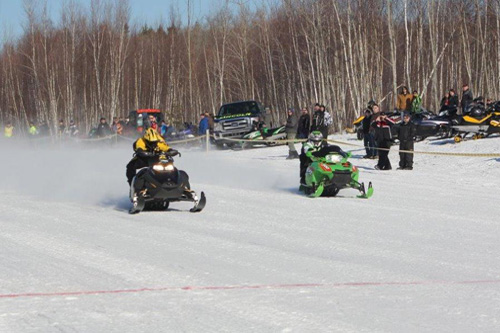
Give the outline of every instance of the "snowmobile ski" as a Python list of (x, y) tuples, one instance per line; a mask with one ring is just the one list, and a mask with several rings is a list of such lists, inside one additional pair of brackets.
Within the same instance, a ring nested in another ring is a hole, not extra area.
[(129, 213), (132, 214), (136, 214), (140, 212), (144, 209), (145, 205), (145, 201), (143, 197), (141, 196), (134, 196), (133, 200), (132, 201), (133, 206), (129, 209)]
[(371, 197), (373, 194), (373, 189), (372, 184), (370, 181), (369, 183), (367, 192), (365, 189), (364, 183), (361, 183), (361, 185), (359, 189), (361, 193), (361, 194), (356, 197), (361, 198), (362, 198), (366, 199)]
[(194, 207), (190, 209), (190, 212), (201, 212), (205, 206), (206, 204), (206, 198), (204, 192), (201, 192), (200, 198), (199, 200), (195, 199), (195, 203)]

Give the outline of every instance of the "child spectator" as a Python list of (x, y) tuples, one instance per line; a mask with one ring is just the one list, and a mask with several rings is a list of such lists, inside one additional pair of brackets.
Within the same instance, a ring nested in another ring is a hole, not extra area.
[[(414, 151), (414, 138), (416, 134), (416, 129), (414, 125), (411, 121), (410, 113), (405, 113), (403, 117), (403, 121), (401, 125), (398, 129), (398, 136), (400, 143), (399, 150)], [(413, 170), (413, 153), (400, 152), (400, 160), (398, 170)]]

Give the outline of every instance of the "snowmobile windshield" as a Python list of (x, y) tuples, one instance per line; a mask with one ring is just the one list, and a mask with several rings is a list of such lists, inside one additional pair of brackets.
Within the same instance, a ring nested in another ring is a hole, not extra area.
[(257, 115), (261, 113), (261, 107), (258, 102), (252, 101), (247, 102), (242, 102), (227, 104), (222, 106), (219, 111), (217, 115), (218, 118), (230, 117), (247, 116), (252, 116)]
[(343, 157), (340, 155), (336, 153), (331, 153), (327, 155), (326, 154), (325, 158), (327, 162), (332, 163), (340, 163), (342, 161)]

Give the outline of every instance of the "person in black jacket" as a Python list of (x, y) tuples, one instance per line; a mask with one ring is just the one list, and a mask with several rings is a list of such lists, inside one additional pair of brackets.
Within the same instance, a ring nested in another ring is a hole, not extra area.
[(390, 118), (386, 116), (384, 112), (381, 112), (374, 121), (371, 126), (375, 129), (375, 140), (377, 144), (379, 157), (378, 163), (375, 167), (375, 169), (380, 170), (392, 170), (391, 164), (388, 157), (389, 152), (392, 142), (392, 137), (391, 128), (394, 123)]
[(465, 114), (465, 111), (467, 107), (473, 100), (473, 96), (471, 91), (469, 88), (468, 84), (464, 84), (463, 87), (463, 92), (461, 102), (462, 114)]
[(290, 108), (287, 112), (287, 121), (285, 125), (285, 131), (287, 135), (288, 144), (289, 150), (289, 154), (287, 158), (288, 159), (292, 159), (299, 158), (299, 154), (296, 150), (294, 143), (295, 138), (297, 131), (297, 119), (295, 115), (294, 114), (294, 110)]
[(106, 118), (102, 117), (96, 131), (96, 136), (99, 137), (99, 138), (108, 136), (112, 134), (111, 128), (110, 127), (106, 120)]
[(458, 102), (458, 97), (454, 89), (450, 89), (449, 91), (448, 106), (450, 108), (454, 108), (458, 107), (459, 101)]
[(302, 114), (299, 119), (298, 121), (297, 134), (297, 138), (302, 139), (307, 139), (309, 135), (310, 131), (310, 116), (307, 108), (303, 108), (302, 110)]
[(376, 154), (375, 143), (374, 137), (372, 131), (373, 131), (371, 127), (372, 119), (372, 112), (370, 109), (366, 109), (364, 117), (362, 121), (363, 136), (365, 149), (366, 151), (366, 155), (362, 157), (365, 158), (370, 159), (375, 158)]
[(325, 125), (325, 110), (323, 106), (323, 110), (320, 104), (316, 103), (314, 107), (314, 113), (312, 117), (311, 129), (311, 133), (313, 131), (318, 131), (322, 132), (323, 136), (326, 138), (328, 134), (328, 126)]
[[(411, 121), (410, 114), (405, 113), (403, 117), (403, 121), (401, 125), (398, 129), (398, 136), (400, 143), (399, 150), (413, 151), (414, 147), (414, 140), (416, 133), (416, 129), (414, 125)], [(398, 169), (403, 170), (413, 170), (413, 153), (400, 152), (400, 160)]]

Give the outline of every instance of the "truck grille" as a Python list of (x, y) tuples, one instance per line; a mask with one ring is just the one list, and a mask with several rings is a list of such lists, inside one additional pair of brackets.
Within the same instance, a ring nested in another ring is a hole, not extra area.
[(224, 131), (233, 131), (245, 129), (249, 126), (248, 125), (246, 119), (240, 119), (238, 120), (230, 120), (224, 121), (222, 122), (222, 126)]

